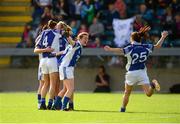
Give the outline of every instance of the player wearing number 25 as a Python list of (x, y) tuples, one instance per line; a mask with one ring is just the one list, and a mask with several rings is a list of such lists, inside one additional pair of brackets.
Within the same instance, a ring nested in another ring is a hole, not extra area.
[(167, 37), (168, 33), (169, 32), (164, 31), (161, 33), (161, 37), (159, 41), (158, 41), (156, 45), (150, 44), (142, 44), (142, 39), (145, 39), (147, 35), (147, 33), (150, 29), (150, 27), (146, 26), (142, 28), (141, 28), (139, 32), (133, 32), (131, 35), (131, 44), (124, 48), (112, 48), (108, 46), (105, 46), (103, 50), (108, 51), (124, 53), (125, 57), (127, 57), (127, 63), (126, 68), (127, 72), (125, 76), (125, 91), (124, 93), (123, 100), (120, 112), (124, 112), (126, 111), (126, 107), (128, 103), (131, 92), (134, 84), (136, 84), (140, 85), (148, 97), (149, 97), (153, 94), (154, 90), (158, 91), (160, 90), (160, 86), (157, 81), (158, 80), (153, 79), (151, 83), (149, 82), (149, 78), (148, 78), (145, 64), (149, 55), (153, 50), (155, 48), (160, 48), (165, 38)]

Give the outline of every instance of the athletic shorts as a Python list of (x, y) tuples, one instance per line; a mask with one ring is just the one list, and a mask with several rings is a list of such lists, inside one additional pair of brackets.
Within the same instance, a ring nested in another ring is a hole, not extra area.
[(58, 72), (58, 67), (57, 58), (55, 57), (49, 58), (45, 57), (47, 58), (42, 58), (40, 64), (42, 71), (43, 74), (49, 74), (54, 72)]
[(75, 78), (74, 77), (74, 67), (63, 67), (59, 66), (59, 74), (60, 80), (71, 79)]
[(125, 79), (125, 83), (127, 83), (129, 85), (134, 85), (135, 84), (139, 85), (150, 84), (149, 79), (147, 75), (146, 69), (143, 70), (129, 71), (126, 73)]

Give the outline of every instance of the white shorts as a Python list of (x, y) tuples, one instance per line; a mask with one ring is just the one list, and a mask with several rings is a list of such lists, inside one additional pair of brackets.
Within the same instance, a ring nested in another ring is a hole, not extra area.
[(60, 80), (71, 79), (75, 78), (74, 77), (74, 67), (63, 67), (59, 66), (59, 74)]
[(40, 65), (42, 69), (42, 73), (45, 74), (49, 74), (54, 72), (58, 72), (58, 65), (57, 58), (55, 57), (49, 58), (45, 57), (47, 58), (42, 58), (40, 64)]
[(127, 72), (125, 78), (125, 83), (126, 83), (129, 85), (139, 84), (138, 85), (150, 84), (149, 79), (147, 75), (146, 69), (142, 70), (132, 71), (129, 71)]
[(42, 68), (41, 67), (39, 63), (38, 72), (38, 80), (43, 80)]

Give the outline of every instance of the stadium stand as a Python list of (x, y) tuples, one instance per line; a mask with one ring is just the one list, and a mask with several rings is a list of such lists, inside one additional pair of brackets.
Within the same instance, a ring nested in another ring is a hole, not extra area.
[(15, 47), (18, 42), (20, 42), (22, 33), (23, 32), (25, 23), (31, 21), (30, 0), (1, 0), (0, 3), (0, 47)]

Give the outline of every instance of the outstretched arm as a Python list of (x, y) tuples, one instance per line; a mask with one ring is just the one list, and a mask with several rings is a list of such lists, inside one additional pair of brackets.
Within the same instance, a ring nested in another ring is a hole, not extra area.
[(123, 49), (121, 48), (113, 48), (109, 46), (105, 46), (104, 49), (104, 50), (110, 52), (123, 53)]
[(161, 38), (160, 39), (154, 46), (154, 48), (161, 48), (162, 44), (167, 36), (168, 36), (168, 32), (167, 31), (163, 31), (161, 34)]

